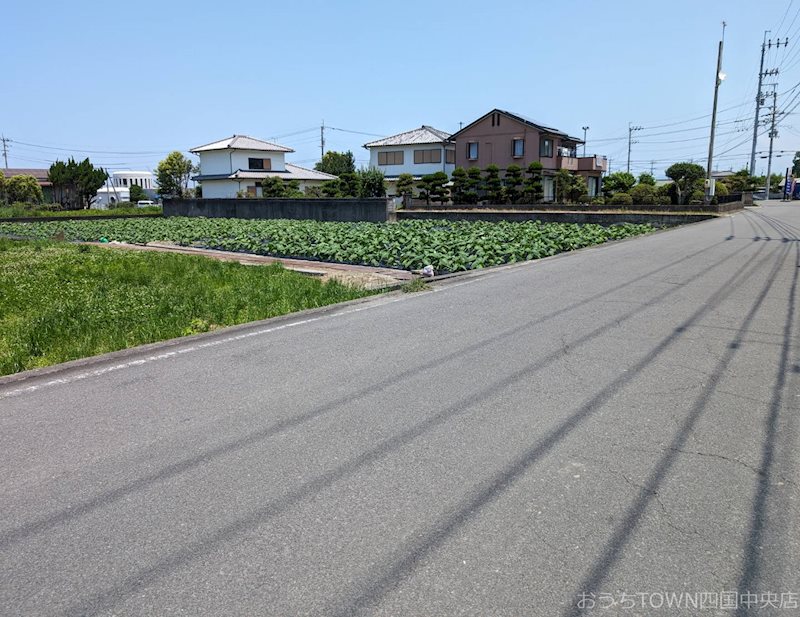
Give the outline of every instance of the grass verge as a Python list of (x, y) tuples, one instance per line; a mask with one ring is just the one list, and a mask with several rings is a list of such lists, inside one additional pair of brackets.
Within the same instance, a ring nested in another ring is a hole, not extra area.
[(64, 218), (85, 218), (119, 216), (149, 216), (162, 213), (162, 208), (158, 206), (153, 206), (130, 208), (116, 208), (103, 210), (99, 209), (61, 210), (51, 210), (43, 208), (25, 208), (17, 206), (0, 207), (0, 219), (51, 217)]
[(143, 253), (51, 242), (14, 241), (0, 238), (0, 376), (126, 348), (354, 299), (375, 293), (346, 286), (336, 281), (323, 283), (275, 265), (255, 267), (191, 256), (159, 253)]

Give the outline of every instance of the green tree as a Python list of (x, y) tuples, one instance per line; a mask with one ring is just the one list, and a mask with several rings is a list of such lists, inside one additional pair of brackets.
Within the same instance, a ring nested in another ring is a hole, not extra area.
[(430, 204), (432, 200), (441, 203), (445, 203), (449, 198), (449, 191), (445, 185), (448, 183), (449, 179), (446, 173), (439, 171), (432, 174), (428, 174), (423, 176), (418, 187), (420, 190), (420, 197), (425, 199), (427, 204)]
[(130, 187), (130, 201), (135, 203), (141, 200), (146, 200), (148, 199), (147, 195), (142, 187), (138, 185), (134, 185)]
[(644, 172), (639, 175), (638, 180), (638, 184), (643, 185), (655, 186), (656, 184), (655, 178), (651, 173)]
[(373, 168), (362, 169), (357, 170), (356, 175), (358, 179), (358, 197), (365, 198), (378, 198), (386, 196), (386, 187), (384, 174), (381, 170)]
[(454, 204), (462, 204), (466, 203), (465, 198), (467, 191), (467, 187), (468, 179), (466, 170), (461, 166), (455, 168), (451, 176), (451, 180), (452, 184), (451, 189), (451, 195)]
[(340, 182), (339, 189), (340, 187), (341, 196), (347, 198), (354, 198), (359, 196), (360, 192), (360, 177), (354, 172), (348, 172), (340, 174), (339, 178)]
[(263, 178), (261, 185), (263, 198), (282, 198), (286, 197), (286, 184), (282, 178), (274, 176)]
[(34, 176), (26, 175), (18, 175), (7, 179), (5, 182), (5, 191), (10, 203), (20, 202), (33, 203), (42, 203), (44, 198), (42, 189), (37, 180)]
[(305, 193), (300, 189), (300, 182), (297, 180), (284, 180), (285, 190), (285, 196), (289, 198), (300, 198), (305, 197)]
[(6, 190), (6, 179), (4, 174), (0, 172), (0, 204), (4, 204), (7, 203)]
[(677, 205), (683, 205), (688, 197), (696, 190), (702, 190), (702, 182), (706, 174), (705, 170), (699, 165), (692, 163), (683, 162), (674, 164), (666, 170), (666, 175), (674, 181), (677, 198)]
[(800, 151), (797, 151), (793, 159), (792, 174), (796, 179), (800, 177)]
[(555, 189), (557, 201), (561, 203), (573, 203), (579, 201), (582, 196), (587, 192), (585, 179), (565, 169), (559, 169), (555, 176)]
[(464, 200), (466, 204), (476, 204), (480, 199), (484, 191), (484, 182), (482, 173), (479, 167), (469, 167), (466, 172), (466, 190), (464, 196)]
[(334, 175), (339, 176), (346, 173), (355, 173), (355, 161), (353, 153), (349, 150), (346, 152), (328, 151), (323, 155), (322, 160), (315, 164), (315, 170)]
[(528, 176), (525, 180), (523, 189), (524, 193), (525, 202), (531, 204), (538, 203), (543, 199), (544, 193), (542, 180), (543, 172), (543, 167), (542, 163), (538, 161), (534, 161), (529, 164), (526, 171)]
[(504, 203), (504, 197), (503, 184), (499, 174), (499, 166), (491, 164), (484, 169), (484, 185), (486, 193), (486, 197), (491, 204), (500, 204)]
[(53, 163), (48, 171), (48, 180), (52, 183), (54, 199), (67, 209), (90, 207), (96, 196), (97, 191), (109, 177), (107, 171), (101, 168), (94, 167), (88, 158), (78, 163), (71, 157), (67, 162), (57, 161)]
[(651, 205), (656, 203), (656, 189), (654, 185), (639, 183), (631, 189), (629, 193), (634, 204), (641, 205)]
[(76, 182), (79, 196), (84, 207), (91, 207), (92, 202), (95, 200), (98, 189), (104, 185), (109, 176), (106, 170), (101, 168), (96, 168), (91, 164), (90, 160), (86, 158), (78, 164), (77, 169)]
[(505, 194), (508, 201), (513, 204), (519, 202), (522, 196), (522, 188), (524, 180), (522, 169), (517, 165), (512, 164), (507, 167), (504, 179)]
[(177, 151), (173, 151), (163, 160), (157, 165), (156, 176), (159, 187), (157, 192), (163, 197), (182, 197), (187, 188), (190, 177), (195, 168), (192, 161)]
[(408, 173), (402, 173), (397, 177), (396, 191), (397, 195), (412, 195), (413, 197), (414, 180), (412, 175)]
[(732, 192), (738, 193), (755, 190), (758, 183), (758, 180), (750, 174), (748, 169), (745, 168), (719, 181), (717, 184), (724, 183), (728, 188)]
[(608, 197), (617, 192), (628, 192), (636, 184), (636, 178), (631, 174), (627, 172), (616, 172), (607, 175), (603, 180), (602, 185), (602, 192)]
[(338, 198), (342, 197), (342, 181), (337, 179), (325, 181), (320, 188), (322, 196), (326, 198)]

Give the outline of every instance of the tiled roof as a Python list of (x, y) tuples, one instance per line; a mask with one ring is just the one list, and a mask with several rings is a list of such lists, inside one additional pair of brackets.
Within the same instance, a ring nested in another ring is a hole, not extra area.
[(227, 138), (191, 149), (190, 152), (195, 153), (218, 150), (232, 149), (273, 152), (294, 152), (293, 149), (277, 144), (243, 135), (234, 135), (231, 137)]
[(492, 113), (499, 113), (515, 119), (520, 122), (527, 124), (541, 131), (562, 137), (566, 140), (573, 141), (577, 143), (583, 143), (582, 139), (570, 136), (562, 131), (546, 125), (524, 115), (509, 111), (496, 108), (465, 126), (452, 136), (454, 138)]
[(394, 146), (424, 144), (441, 143), (449, 141), (450, 134), (426, 125), (424, 125), (419, 128), (408, 131), (392, 136), (364, 144), (365, 148), (384, 146)]
[(566, 133), (554, 128), (521, 114), (505, 110), (498, 109), (496, 110), (504, 114), (517, 119), (522, 122), (544, 130), (550, 133), (566, 136)]
[(15, 176), (26, 175), (32, 176), (41, 182), (42, 181), (47, 181), (48, 177), (49, 169), (33, 168), (10, 168), (6, 169), (3, 169), (3, 174), (7, 179)]

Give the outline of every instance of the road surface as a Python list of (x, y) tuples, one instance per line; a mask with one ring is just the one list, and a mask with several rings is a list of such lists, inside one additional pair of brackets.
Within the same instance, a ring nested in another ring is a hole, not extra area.
[(800, 264), (800, 206), (771, 204), (729, 217), (454, 281), (418, 294), (402, 294), (236, 330), (121, 359), (0, 386), (0, 615), (600, 615), (797, 614), (800, 590), (800, 366), (797, 323)]

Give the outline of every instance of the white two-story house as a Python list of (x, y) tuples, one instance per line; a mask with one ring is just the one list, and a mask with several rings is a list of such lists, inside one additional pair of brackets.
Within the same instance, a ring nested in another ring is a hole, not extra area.
[(318, 186), (326, 181), (336, 179), (336, 176), (294, 165), (285, 161), (285, 154), (294, 150), (278, 144), (242, 135), (234, 136), (189, 150), (200, 157), (200, 174), (192, 179), (202, 184), (203, 198), (234, 198), (241, 195), (256, 197), (261, 196), (261, 184), (265, 178), (278, 176), (286, 180), (297, 180), (302, 191), (311, 186)]
[(419, 128), (371, 142), (363, 145), (370, 153), (370, 167), (378, 169), (384, 173), (387, 185), (387, 193), (391, 195), (395, 193), (394, 189), (398, 176), (405, 173), (411, 174), (416, 181), (425, 175), (441, 171), (450, 177), (455, 167), (455, 144), (450, 141), (450, 134), (425, 125)]

